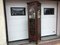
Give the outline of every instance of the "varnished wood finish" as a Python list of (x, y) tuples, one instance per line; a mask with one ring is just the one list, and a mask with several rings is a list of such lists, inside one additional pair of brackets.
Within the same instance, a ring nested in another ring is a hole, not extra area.
[[(41, 5), (38, 1), (35, 1), (27, 3), (28, 7), (28, 23), (29, 35), (29, 40), (31, 43), (32, 41), (37, 43), (35, 44), (37, 44), (40, 39), (41, 41), (41, 25), (40, 21), (41, 23), (41, 18), (38, 18), (38, 11), (41, 6)], [(32, 6), (34, 9), (35, 14), (35, 18), (34, 19), (30, 19), (29, 17), (30, 13), (29, 11)], [(32, 23), (32, 26), (30, 21), (33, 20), (32, 22), (34, 23), (33, 25)], [(33, 28), (35, 29), (31, 29), (31, 27)], [(32, 34), (33, 32), (34, 34), (35, 35)], [(41, 17), (41, 16), (40, 15), (40, 17)], [(33, 22), (33, 21), (34, 21), (35, 22)], [(31, 31), (32, 30), (34, 31)]]

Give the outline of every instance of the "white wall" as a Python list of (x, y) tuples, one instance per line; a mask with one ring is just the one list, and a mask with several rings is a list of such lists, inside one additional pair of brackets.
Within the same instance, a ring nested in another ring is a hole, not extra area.
[[(11, 1), (6, 1), (6, 7), (7, 17), (8, 27), (8, 31), (9, 41), (20, 40), (29, 38), (28, 37), (28, 19), (27, 6), (26, 1), (21, 1), (13, 0), (15, 1), (9, 0)], [(48, 2), (43, 1), (42, 3), (41, 1), (41, 16), (42, 20), (41, 24), (42, 22), (41, 27), (42, 25), (41, 30), (42, 34), (41, 32), (42, 36), (43, 36), (56, 34), (56, 18), (57, 14), (56, 16), (57, 12), (56, 14), (57, 8), (57, 3), (52, 1), (46, 1)], [(11, 12), (10, 8), (13, 7), (25, 7), (26, 9), (26, 16), (11, 16)], [(53, 15), (44, 15), (43, 12), (43, 8), (46, 8), (44, 7), (49, 8), (55, 8), (55, 14)]]
[[(24, 39), (28, 39), (28, 20), (27, 13), (28, 15), (27, 10), (27, 4), (26, 4), (24, 0), (24, 2), (22, 1), (16, 1), (18, 0), (14, 1), (10, 0), (12, 1), (7, 1), (6, 3), (6, 7), (7, 17), (8, 29), (8, 31), (9, 41), (20, 40)], [(24, 16), (11, 16), (11, 12), (10, 8), (12, 7), (25, 7), (26, 9), (26, 15)]]
[[(57, 10), (57, 2), (53, 1), (45, 1), (47, 2), (42, 2), (41, 7), (41, 36), (53, 35), (56, 34), (56, 22)], [(54, 15), (44, 15), (44, 8), (54, 8)]]
[(3, 0), (0, 0), (0, 45), (7, 45), (6, 40), (6, 35), (5, 24), (4, 13), (3, 4)]

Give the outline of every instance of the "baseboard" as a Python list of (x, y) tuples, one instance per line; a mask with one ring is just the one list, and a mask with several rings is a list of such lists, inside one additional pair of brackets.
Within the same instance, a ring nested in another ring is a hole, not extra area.
[(23, 39), (21, 40), (20, 40), (8, 41), (8, 43), (16, 42), (28, 40), (30, 39)]
[(57, 34), (53, 34), (55, 35), (51, 35), (41, 36), (42, 37), (48, 37), (53, 36), (57, 36)]

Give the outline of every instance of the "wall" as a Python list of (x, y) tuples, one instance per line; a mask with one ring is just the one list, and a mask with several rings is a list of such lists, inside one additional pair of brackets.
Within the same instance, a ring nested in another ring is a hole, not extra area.
[[(7, 18), (8, 30), (9, 41), (13, 41), (17, 40), (28, 39), (28, 20), (27, 13), (28, 15), (27, 10), (27, 5), (25, 1), (16, 1), (18, 0), (14, 1), (16, 0), (12, 1), (13, 0), (9, 1), (6, 1), (6, 13), (7, 11), (6, 15), (7, 13)], [(10, 8), (12, 7), (25, 7), (26, 9), (26, 15), (24, 16), (11, 16), (11, 12)]]
[[(57, 12), (57, 2), (53, 1), (46, 1), (44, 2), (44, 1), (40, 3), (42, 3), (41, 6), (41, 36), (54, 35), (56, 34), (56, 24)], [(44, 8), (54, 8), (54, 15), (44, 15)]]
[(5, 24), (4, 13), (3, 4), (3, 0), (0, 0), (0, 45), (6, 45), (6, 33), (5, 30), (6, 32), (5, 28)]
[(58, 1), (58, 16), (57, 20), (58, 18), (57, 23), (58, 23), (57, 26), (57, 34), (60, 38), (60, 1)]
[[(28, 2), (24, 1), (22, 1), (12, 0), (14, 1), (10, 0), (9, 1), (7, 0), (6, 3), (6, 10), (7, 14), (6, 12), (7, 16), (8, 27), (8, 31), (9, 41), (20, 40), (29, 38), (28, 37), (28, 18), (27, 15), (28, 17), (27, 8), (27, 4), (26, 3)], [(41, 10), (42, 8), (41, 12), (42, 22), (40, 23), (42, 23), (41, 27), (42, 25), (41, 30), (42, 28), (41, 32), (42, 30), (42, 36), (51, 35), (57, 34), (56, 33), (56, 18), (57, 14), (56, 16), (57, 12), (57, 3), (54, 1), (40, 1), (41, 3)], [(10, 8), (13, 7), (25, 7), (26, 9), (26, 16), (11, 16), (11, 12)], [(45, 16), (43, 13), (43, 11), (44, 7), (51, 8), (55, 8), (55, 14), (53, 15), (49, 15)]]

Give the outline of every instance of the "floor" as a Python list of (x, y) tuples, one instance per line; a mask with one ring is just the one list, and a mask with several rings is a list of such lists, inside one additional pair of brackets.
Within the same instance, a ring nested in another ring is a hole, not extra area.
[[(59, 38), (56, 36), (50, 36), (46, 37), (42, 37), (41, 39), (43, 41), (40, 41), (38, 45), (54, 45), (56, 43), (58, 45), (59, 44), (60, 45), (59, 42), (60, 44), (60, 38)], [(34, 43), (29, 43), (29, 41), (27, 40), (23, 40), (25, 41), (20, 41), (14, 42), (10, 42), (9, 45), (37, 45)], [(53, 40), (52, 41), (52, 39), (53, 39)]]

